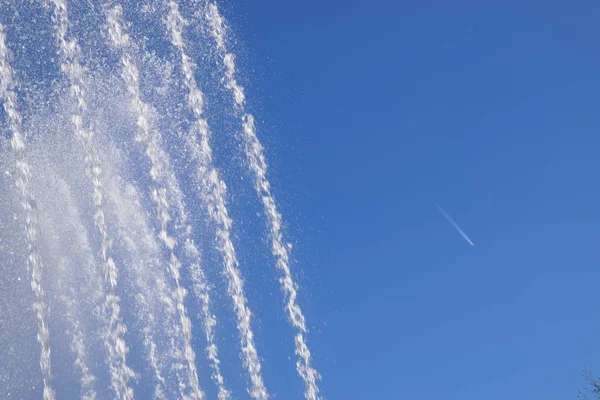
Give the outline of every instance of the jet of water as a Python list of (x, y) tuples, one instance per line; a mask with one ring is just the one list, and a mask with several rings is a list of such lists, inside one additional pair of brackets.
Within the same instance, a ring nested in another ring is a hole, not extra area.
[[(121, 51), (122, 76), (132, 97), (132, 107), (137, 115), (138, 127), (139, 127), (137, 140), (147, 143), (147, 153), (152, 163), (151, 176), (155, 181), (166, 180), (167, 196), (175, 199), (174, 208), (180, 220), (184, 220), (186, 213), (181, 199), (182, 195), (168, 161), (151, 126), (149, 113), (152, 107), (141, 100), (139, 85), (139, 73), (131, 54), (134, 45), (124, 30), (122, 22), (122, 10), (121, 6), (115, 6), (107, 15), (112, 46)], [(230, 398), (230, 392), (226, 389), (224, 380), (220, 368), (220, 364), (214, 331), (216, 323), (216, 317), (210, 312), (210, 297), (204, 273), (198, 261), (193, 261), (189, 266), (192, 282), (192, 288), (201, 305), (201, 312), (203, 319), (203, 326), (207, 344), (206, 350), (213, 373), (210, 375), (217, 387), (219, 400), (226, 400)], [(191, 236), (190, 226), (181, 236), (185, 251), (191, 260), (199, 260), (200, 254)], [(197, 385), (197, 375), (195, 371), (191, 375), (192, 386)], [(190, 369), (194, 366), (193, 359), (188, 359), (188, 365)], [(194, 354), (191, 346), (184, 354)], [(191, 332), (187, 332), (187, 337), (191, 338)], [(186, 346), (191, 343), (188, 338)]]
[[(94, 299), (100, 298), (101, 288), (97, 283), (95, 265), (87, 232), (82, 223), (82, 219), (75, 203), (71, 189), (65, 180), (51, 172), (46, 171), (43, 176), (53, 183), (54, 195), (49, 205), (53, 209), (53, 213), (41, 213), (45, 218), (50, 220), (43, 224), (46, 228), (46, 237), (52, 238), (50, 247), (59, 252), (56, 257), (48, 260), (58, 267), (62, 277), (54, 283), (60, 288), (59, 300), (64, 309), (64, 316), (66, 323), (66, 332), (70, 337), (70, 350), (74, 357), (74, 363), (80, 374), (81, 400), (95, 400), (97, 395), (95, 387), (96, 378), (94, 373), (90, 368), (88, 356), (88, 346), (85, 328), (82, 324), (81, 315), (81, 301), (76, 297), (75, 284), (72, 279), (66, 279), (67, 276), (75, 276), (80, 275), (90, 280), (90, 285), (86, 287), (89, 296)], [(75, 271), (70, 269), (70, 265), (77, 265), (79, 270)], [(64, 209), (66, 213), (57, 213), (58, 208)], [(33, 175), (40, 177), (39, 171), (35, 170)], [(64, 252), (65, 246), (69, 246), (69, 252)], [(78, 255), (82, 255), (83, 261), (77, 259)], [(71, 235), (65, 231), (72, 229)]]
[(38, 252), (38, 242), (39, 231), (34, 199), (30, 186), (31, 175), (30, 168), (24, 154), (26, 147), (26, 136), (22, 129), (22, 118), (17, 107), (17, 97), (14, 89), (16, 85), (14, 74), (10, 65), (10, 52), (6, 45), (6, 34), (2, 25), (0, 25), (0, 95), (12, 134), (11, 141), (11, 146), (17, 157), (17, 164), (19, 175), (16, 181), (16, 185), (20, 190), (22, 207), (26, 223), (26, 237), (29, 254), (27, 260), (27, 270), (31, 272), (31, 287), (35, 295), (36, 300), (32, 306), (36, 313), (38, 325), (37, 339), (41, 347), (40, 362), (44, 385), (43, 394), (44, 400), (55, 400), (55, 392), (52, 387), (51, 351), (49, 342), (50, 334), (47, 321), (48, 317), (48, 309), (45, 298), (45, 292), (42, 286), (42, 279), (43, 265)]
[[(0, 128), (7, 127), (9, 142), (0, 131), (0, 165), (7, 165), (5, 175), (0, 177), (0, 201), (8, 201), (6, 211), (0, 213), (0, 275), (1, 325), (6, 322), (8, 343), (0, 343), (0, 358), (6, 354), (12, 362), (0, 372), (0, 397), (43, 391), (44, 400), (75, 396), (69, 391), (79, 383), (79, 397), (88, 400), (109, 396), (120, 400), (181, 398), (198, 400), (210, 396), (223, 400), (235, 398), (233, 377), (223, 377), (238, 368), (239, 360), (227, 350), (221, 353), (217, 344), (238, 347), (249, 397), (258, 400), (269, 399), (254, 329), (258, 329), (246, 295), (246, 287), (234, 241), (237, 229), (233, 224), (225, 179), (229, 169), (219, 170), (213, 148), (221, 148), (217, 133), (230, 115), (241, 120), (244, 133), (240, 137), (255, 190), (264, 209), (270, 247), (283, 294), (287, 318), (294, 329), (295, 365), (303, 384), (305, 400), (321, 400), (317, 374), (306, 339), (308, 331), (290, 266), (290, 246), (284, 238), (284, 224), (268, 180), (264, 151), (258, 139), (253, 115), (246, 111), (244, 88), (238, 83), (234, 56), (228, 49), (225, 22), (212, 0), (150, 0), (144, 3), (109, 1), (100, 6), (65, 0), (43, 0), (44, 6), (29, 2), (3, 3), (0, 19), (12, 20), (8, 37), (14, 32), (19, 42), (10, 52), (4, 27), (0, 24), (0, 100), (4, 106)], [(209, 281), (220, 273), (226, 284), (226, 300), (233, 310), (236, 334), (221, 333), (217, 319), (220, 295)], [(215, 109), (205, 110), (204, 86), (215, 72), (224, 74), (219, 81), (228, 90), (215, 92)], [(24, 241), (13, 228), (12, 202), (18, 195), (26, 230)], [(33, 294), (23, 297), (17, 261), (24, 253)], [(25, 373), (37, 360), (37, 346), (42, 379)], [(26, 322), (17, 312), (34, 302), (34, 312)], [(203, 343), (208, 372), (200, 368), (199, 343)], [(197, 314), (201, 334), (193, 333), (192, 314)], [(216, 55), (217, 65), (195, 65)], [(221, 99), (233, 97), (233, 106), (219, 107)], [(40, 36), (32, 39), (31, 24), (39, 26)], [(189, 304), (188, 289), (195, 298), (196, 308)], [(206, 42), (195, 43), (197, 35), (206, 35)], [(14, 193), (7, 181), (16, 180)], [(22, 354), (35, 354), (34, 362)], [(37, 339), (25, 334), (31, 328)], [(213, 270), (212, 256), (219, 257)], [(203, 49), (197, 58), (196, 46)], [(34, 16), (26, 22), (22, 16)]]
[[(203, 95), (195, 82), (193, 62), (186, 52), (183, 37), (183, 27), (185, 23), (177, 4), (173, 0), (169, 4), (170, 10), (167, 20), (172, 45), (178, 49), (181, 59), (181, 67), (187, 92), (188, 107), (193, 113), (195, 119), (192, 132), (186, 138), (193, 160), (196, 164), (197, 171), (196, 175), (202, 191), (201, 196), (208, 208), (210, 215), (217, 227), (217, 235), (220, 244), (219, 248), (224, 259), (225, 273), (228, 278), (228, 290), (234, 304), (244, 360), (250, 376), (252, 384), (249, 392), (252, 397), (259, 400), (265, 400), (269, 397), (262, 378), (260, 362), (254, 341), (250, 322), (251, 314), (244, 291), (242, 279), (235, 250), (230, 234), (232, 223), (225, 202), (226, 185), (219, 177), (217, 170), (212, 165), (212, 150), (210, 146), (208, 124), (203, 115)], [(195, 135), (199, 135), (200, 143)]]
[(96, 392), (93, 385), (96, 379), (88, 365), (87, 356), (87, 351), (85, 341), (85, 335), (75, 314), (76, 305), (74, 299), (63, 295), (61, 299), (64, 304), (66, 310), (65, 314), (68, 324), (68, 332), (71, 337), (71, 350), (75, 357), (75, 364), (79, 370), (81, 375), (80, 383), (82, 390), (82, 400), (96, 400)]
[(95, 211), (94, 220), (102, 239), (102, 256), (105, 288), (104, 311), (108, 318), (108, 325), (106, 331), (105, 345), (107, 349), (111, 375), (111, 385), (118, 399), (131, 400), (134, 396), (133, 390), (129, 385), (129, 380), (134, 376), (134, 372), (128, 367), (126, 359), (128, 350), (124, 337), (126, 332), (126, 327), (120, 316), (120, 299), (115, 292), (118, 281), (118, 273), (116, 265), (110, 254), (111, 240), (108, 233), (103, 206), (102, 172), (100, 159), (93, 131), (87, 120), (86, 87), (86, 81), (84, 71), (79, 61), (81, 57), (80, 50), (76, 39), (67, 39), (67, 33), (69, 25), (66, 0), (52, 0), (54, 5), (54, 14), (55, 32), (59, 47), (59, 53), (61, 60), (61, 68), (69, 80), (71, 96), (76, 103), (76, 109), (72, 116), (75, 134), (84, 147), (86, 155), (86, 167), (92, 182)]
[[(192, 338), (191, 323), (187, 316), (184, 302), (186, 291), (180, 284), (180, 270), (181, 265), (173, 250), (177, 243), (175, 238), (169, 235), (168, 227), (172, 217), (167, 195), (167, 181), (175, 179), (173, 175), (166, 173), (169, 169), (169, 160), (161, 146), (157, 131), (151, 128), (150, 106), (142, 101), (139, 86), (139, 73), (131, 53), (131, 43), (128, 35), (123, 28), (122, 20), (122, 10), (120, 6), (116, 6), (106, 12), (109, 34), (113, 49), (119, 51), (121, 56), (122, 76), (131, 97), (131, 105), (137, 117), (138, 128), (136, 140), (146, 145), (146, 153), (151, 163), (150, 177), (154, 183), (149, 189), (156, 204), (156, 211), (161, 230), (158, 236), (169, 253), (169, 269), (176, 286), (173, 293), (184, 337), (184, 353), (187, 361), (189, 374), (188, 378), (194, 399), (204, 399), (204, 394), (200, 388), (195, 361), (195, 354), (191, 342)], [(172, 182), (169, 186), (176, 185)]]
[[(147, 361), (154, 376), (154, 399), (163, 400), (175, 395), (169, 392), (167, 377), (165, 375), (164, 364), (183, 370), (185, 360), (174, 344), (178, 332), (172, 332), (172, 327), (177, 327), (177, 318), (172, 291), (166, 279), (160, 256), (160, 248), (149, 222), (149, 217), (140, 203), (139, 196), (135, 187), (129, 184), (121, 187), (113, 182), (108, 182), (114, 184), (107, 187), (107, 200), (113, 204), (112, 216), (116, 223), (120, 237), (126, 238), (123, 249), (127, 254), (124, 261), (130, 265), (129, 272), (133, 281), (133, 289), (135, 293), (136, 310), (141, 324), (141, 333)], [(162, 307), (166, 312), (164, 322), (159, 312)], [(181, 384), (179, 395), (185, 387)]]
[(262, 201), (267, 218), (272, 252), (276, 260), (276, 264), (282, 275), (280, 279), (281, 286), (286, 298), (286, 308), (290, 322), (296, 330), (295, 343), (295, 352), (298, 357), (297, 370), (305, 385), (305, 399), (310, 400), (319, 400), (319, 389), (316, 381), (321, 378), (316, 370), (311, 365), (311, 353), (306, 343), (305, 337), (307, 330), (305, 318), (300, 307), (297, 302), (297, 285), (293, 279), (290, 268), (289, 246), (284, 243), (282, 229), (282, 217), (277, 208), (270, 184), (266, 176), (267, 165), (262, 145), (256, 135), (256, 129), (253, 115), (245, 111), (246, 106), (243, 87), (237, 82), (235, 74), (235, 56), (226, 50), (226, 31), (223, 17), (214, 3), (209, 3), (206, 15), (209, 21), (210, 31), (215, 42), (225, 68), (225, 81), (233, 96), (233, 100), (240, 113), (243, 127), (243, 139), (247, 160), (254, 177), (254, 184), (257, 194)]

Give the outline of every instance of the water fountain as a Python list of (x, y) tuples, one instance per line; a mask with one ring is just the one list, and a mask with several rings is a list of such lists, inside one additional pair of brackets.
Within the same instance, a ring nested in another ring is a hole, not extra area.
[[(304, 385), (305, 399), (320, 399), (317, 373), (307, 343), (307, 325), (297, 298), (297, 287), (290, 266), (290, 245), (285, 242), (282, 219), (267, 176), (267, 166), (253, 115), (248, 112), (244, 90), (238, 81), (234, 55), (228, 48), (228, 28), (215, 3), (204, 1), (107, 2), (103, 4), (51, 0), (22, 4), (2, 3), (0, 34), (0, 99), (2, 103), (0, 143), (0, 205), (0, 361), (0, 398), (108, 398), (205, 399), (210, 392), (219, 400), (244, 397), (227, 386), (235, 377), (226, 377), (220, 355), (222, 345), (238, 347), (247, 393), (253, 400), (270, 398), (255, 333), (256, 326), (243, 279), (244, 267), (237, 252), (240, 242), (230, 208), (235, 205), (225, 183), (231, 163), (218, 158), (219, 142), (230, 140), (241, 150), (240, 165), (245, 169), (262, 206), (272, 258), (282, 290), (285, 314), (293, 330), (297, 372)], [(237, 331), (237, 343), (218, 341), (219, 315), (214, 308), (215, 288), (204, 268), (210, 252), (215, 252)], [(199, 379), (198, 367), (211, 369), (211, 381)], [(201, 348), (195, 338), (203, 336)]]

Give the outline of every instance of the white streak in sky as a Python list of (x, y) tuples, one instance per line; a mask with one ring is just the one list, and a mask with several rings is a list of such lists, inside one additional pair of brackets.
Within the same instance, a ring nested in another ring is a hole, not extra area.
[(450, 216), (443, 210), (441, 206), (434, 202), (434, 203), (440, 212), (450, 223), (457, 231), (471, 246), (475, 246), (474, 244), (466, 234)]

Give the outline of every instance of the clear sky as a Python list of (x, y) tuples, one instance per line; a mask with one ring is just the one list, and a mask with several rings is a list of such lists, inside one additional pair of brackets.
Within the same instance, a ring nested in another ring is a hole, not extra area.
[[(306, 0), (302, 1), (247, 0), (223, 4), (223, 11), (241, 41), (240, 65), (248, 71), (244, 84), (259, 120), (259, 133), (266, 146), (276, 193), (296, 246), (294, 251), (301, 290), (300, 299), (311, 327), (310, 344), (323, 379), (321, 387), (326, 399), (515, 399), (576, 399), (584, 365), (600, 374), (599, 319), (600, 193), (598, 175), (600, 80), (600, 6), (597, 2), (515, 1), (491, 2)], [(437, 202), (476, 245), (467, 243), (435, 206)]]

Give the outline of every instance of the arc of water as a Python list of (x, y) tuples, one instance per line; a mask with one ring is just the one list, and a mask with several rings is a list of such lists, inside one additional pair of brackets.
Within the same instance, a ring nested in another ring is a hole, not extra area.
[(107, 350), (110, 370), (111, 385), (117, 398), (127, 400), (133, 399), (134, 395), (133, 389), (129, 385), (129, 380), (134, 376), (134, 372), (128, 367), (126, 359), (128, 348), (124, 338), (126, 327), (120, 316), (120, 299), (115, 292), (118, 281), (118, 273), (116, 265), (110, 254), (111, 242), (105, 220), (105, 216), (103, 208), (103, 193), (101, 171), (101, 163), (92, 128), (86, 120), (87, 106), (85, 97), (86, 85), (84, 70), (79, 61), (81, 57), (81, 52), (76, 39), (67, 40), (67, 32), (69, 24), (66, 0), (52, 0), (54, 7), (54, 13), (53, 17), (61, 62), (61, 69), (66, 75), (70, 83), (70, 89), (71, 95), (78, 105), (72, 117), (75, 133), (85, 149), (86, 168), (91, 179), (93, 188), (93, 201), (96, 209), (94, 219), (102, 239), (101, 252), (102, 257), (105, 292), (103, 307), (108, 316), (107, 326), (104, 343)]
[(128, 35), (122, 23), (122, 9), (119, 5), (106, 12), (112, 48), (120, 52), (121, 57), (122, 75), (131, 98), (131, 105), (137, 117), (138, 130), (135, 139), (146, 145), (146, 153), (151, 163), (150, 175), (154, 183), (150, 189), (156, 205), (158, 218), (161, 229), (159, 236), (164, 246), (170, 252), (169, 269), (176, 286), (173, 294), (176, 301), (176, 307), (178, 311), (184, 339), (184, 352), (188, 365), (188, 378), (194, 398), (203, 400), (204, 394), (200, 388), (195, 361), (195, 353), (191, 343), (192, 338), (191, 323), (187, 316), (184, 301), (187, 292), (180, 284), (180, 270), (181, 265), (174, 251), (176, 244), (176, 239), (168, 234), (168, 227), (172, 217), (167, 195), (168, 188), (164, 181), (176, 179), (167, 172), (170, 168), (168, 158), (161, 146), (157, 132), (152, 127), (150, 113), (152, 108), (142, 101), (139, 86), (139, 72), (132, 56), (132, 45)]
[[(220, 367), (220, 362), (218, 348), (215, 338), (215, 327), (217, 323), (216, 317), (211, 311), (209, 290), (203, 270), (198, 262), (195, 262), (190, 265), (191, 278), (193, 283), (192, 287), (195, 296), (199, 299), (201, 306), (201, 313), (203, 321), (203, 327), (207, 344), (206, 351), (212, 370), (211, 378), (217, 387), (217, 394), (218, 400), (226, 400), (230, 399), (230, 393), (226, 386)], [(198, 260), (200, 256), (199, 252), (194, 242), (191, 238), (186, 238), (185, 243), (186, 252), (194, 259)]]
[(39, 230), (37, 216), (34, 206), (35, 200), (30, 187), (31, 174), (29, 165), (24, 154), (26, 147), (26, 135), (22, 128), (22, 118), (17, 105), (17, 97), (15, 92), (16, 84), (13, 71), (10, 65), (11, 54), (6, 44), (6, 34), (3, 27), (0, 23), (0, 98), (3, 102), (3, 106), (7, 116), (9, 126), (12, 133), (11, 146), (16, 155), (17, 161), (18, 176), (16, 183), (21, 195), (21, 201), (26, 223), (26, 238), (28, 249), (27, 270), (31, 272), (31, 287), (35, 295), (35, 300), (33, 307), (36, 313), (38, 327), (37, 338), (41, 348), (40, 359), (40, 366), (43, 378), (43, 400), (55, 400), (55, 392), (52, 386), (52, 370), (51, 365), (50, 334), (47, 320), (49, 311), (45, 299), (46, 295), (41, 283), (43, 266), (38, 250), (38, 240)]
[[(186, 136), (186, 141), (191, 152), (191, 157), (197, 166), (196, 177), (202, 189), (201, 197), (207, 206), (209, 214), (216, 225), (219, 249), (224, 259), (225, 274), (228, 279), (228, 291), (233, 301), (237, 319), (237, 325), (240, 337), (244, 363), (249, 373), (252, 384), (248, 391), (254, 399), (265, 400), (269, 397), (261, 375), (261, 365), (254, 341), (254, 337), (251, 327), (251, 312), (248, 306), (244, 291), (242, 278), (234, 246), (231, 237), (232, 222), (229, 216), (225, 201), (226, 186), (219, 176), (217, 171), (212, 165), (212, 150), (209, 143), (209, 133), (207, 121), (203, 116), (203, 95), (198, 87), (194, 77), (194, 66), (192, 60), (186, 53), (183, 38), (183, 28), (185, 22), (179, 11), (177, 3), (170, 1), (169, 6), (170, 10), (167, 19), (167, 25), (172, 45), (179, 51), (181, 59), (181, 67), (184, 78), (184, 85), (188, 92), (187, 96), (188, 106), (195, 118), (191, 133)], [(201, 138), (199, 143), (196, 134)]]
[(282, 229), (282, 217), (277, 208), (270, 184), (267, 178), (267, 166), (263, 148), (256, 134), (256, 129), (253, 115), (247, 112), (243, 87), (237, 81), (235, 75), (235, 59), (233, 54), (228, 51), (225, 44), (226, 32), (224, 20), (215, 4), (210, 2), (207, 11), (207, 17), (209, 21), (211, 34), (215, 41), (225, 69), (225, 84), (232, 93), (234, 103), (240, 112), (243, 128), (243, 139), (246, 155), (250, 169), (254, 176), (254, 184), (257, 195), (261, 198), (267, 219), (271, 242), (271, 249), (276, 261), (276, 265), (281, 273), (280, 283), (286, 298), (286, 308), (291, 325), (296, 329), (295, 344), (295, 352), (298, 358), (297, 365), (297, 370), (305, 385), (305, 399), (310, 400), (319, 400), (319, 389), (317, 382), (320, 378), (316, 369), (311, 366), (311, 353), (307, 345), (305, 337), (308, 331), (303, 313), (297, 301), (297, 285), (293, 279), (290, 268), (290, 260), (289, 247), (284, 244)]

